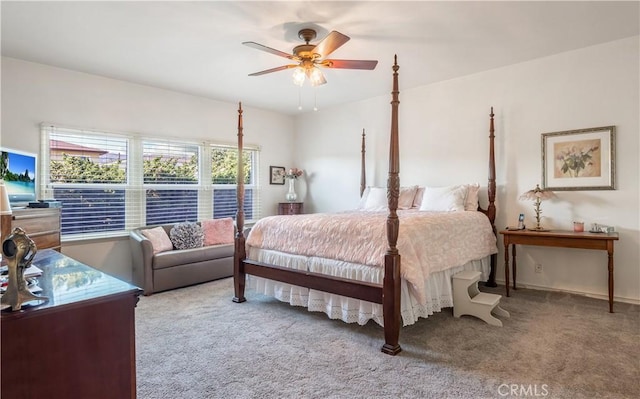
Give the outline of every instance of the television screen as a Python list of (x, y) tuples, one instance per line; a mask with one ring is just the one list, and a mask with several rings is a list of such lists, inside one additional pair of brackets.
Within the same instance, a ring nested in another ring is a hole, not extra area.
[(0, 176), (4, 181), (9, 197), (10, 202), (13, 206), (20, 205), (27, 205), (29, 202), (36, 201), (36, 185), (37, 155), (8, 149), (0, 149)]

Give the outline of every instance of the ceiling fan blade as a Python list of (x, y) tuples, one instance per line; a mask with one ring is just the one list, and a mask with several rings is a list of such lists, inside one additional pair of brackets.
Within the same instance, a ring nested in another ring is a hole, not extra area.
[(267, 52), (276, 55), (286, 58), (291, 59), (297, 59), (299, 58), (294, 55), (290, 54), (268, 47), (254, 42), (243, 42), (242, 44), (252, 48)]
[(319, 43), (315, 47), (312, 52), (320, 55), (320, 58), (324, 58), (326, 57), (338, 48), (351, 39), (347, 36), (337, 31), (332, 31)]
[(250, 74), (247, 76), (258, 76), (270, 73), (288, 69), (297, 67), (299, 65), (286, 65), (282, 66), (265, 70)]
[(378, 61), (374, 60), (349, 60), (327, 59), (318, 64), (328, 68), (346, 69), (350, 69), (373, 70), (377, 65)]

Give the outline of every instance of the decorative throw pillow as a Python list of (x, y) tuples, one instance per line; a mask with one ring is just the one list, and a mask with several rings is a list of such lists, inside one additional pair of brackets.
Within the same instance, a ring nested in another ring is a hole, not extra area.
[(466, 185), (467, 191), (465, 202), (465, 211), (477, 211), (478, 207), (479, 197), (479, 191), (480, 187), (479, 183), (475, 183)]
[(412, 208), (418, 208), (421, 206), (423, 195), (424, 195), (425, 187), (422, 187), (418, 186), (414, 199), (413, 203)]
[(159, 226), (154, 228), (140, 230), (143, 235), (151, 242), (153, 249), (154, 255), (161, 252), (171, 250), (173, 249), (173, 245), (171, 241), (164, 228)]
[(465, 208), (465, 200), (467, 190), (465, 186), (457, 185), (458, 186), (434, 187), (426, 187), (425, 190), (420, 208), (421, 211), (463, 211)]
[(401, 187), (398, 200), (398, 209), (404, 210), (405, 209), (411, 209), (419, 186), (410, 186), (408, 187)]
[(196, 222), (183, 222), (175, 224), (173, 228), (170, 231), (170, 239), (176, 249), (188, 249), (203, 247), (203, 230)]
[(230, 218), (225, 218), (205, 220), (201, 222), (204, 233), (204, 246), (214, 245), (229, 244), (234, 243), (234, 224), (233, 219), (229, 217)]

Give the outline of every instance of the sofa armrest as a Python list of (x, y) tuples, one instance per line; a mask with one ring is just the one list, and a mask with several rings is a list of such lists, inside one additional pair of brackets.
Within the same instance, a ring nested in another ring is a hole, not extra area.
[(132, 230), (130, 233), (130, 245), (132, 254), (133, 280), (134, 284), (143, 289), (145, 295), (149, 295), (153, 293), (153, 276), (152, 263), (154, 254), (151, 242), (138, 230)]

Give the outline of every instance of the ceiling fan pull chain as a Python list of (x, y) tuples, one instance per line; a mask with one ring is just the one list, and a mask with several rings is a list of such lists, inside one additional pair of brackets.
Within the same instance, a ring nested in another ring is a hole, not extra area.
[(298, 86), (298, 110), (302, 110), (301, 97), (301, 86)]

